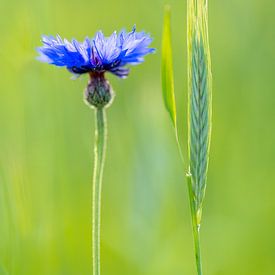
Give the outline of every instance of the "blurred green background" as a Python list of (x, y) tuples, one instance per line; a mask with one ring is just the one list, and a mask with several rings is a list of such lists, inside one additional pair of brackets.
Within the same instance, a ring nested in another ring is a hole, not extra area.
[[(102, 275), (194, 275), (195, 268), (187, 189), (171, 125), (162, 101), (160, 81), (160, 55), (163, 9), (164, 0), (115, 1), (29, 0), (1, 0), (0, 19), (1, 32), (0, 39), (0, 228), (0, 275), (91, 275), (91, 184), (93, 161), (94, 112), (83, 103), (82, 93), (87, 81), (86, 75), (75, 81), (70, 80), (70, 74), (65, 70), (37, 62), (35, 48), (40, 45), (40, 34), (59, 34), (64, 37), (82, 39), (87, 35), (92, 36), (100, 28), (107, 34), (125, 27), (130, 30), (136, 22), (138, 31), (144, 29), (152, 34), (157, 53), (147, 57), (145, 63), (132, 69), (128, 79), (121, 80), (109, 75), (116, 94), (115, 100), (108, 112), (109, 140), (104, 179), (102, 215)], [(270, 0), (209, 0), (210, 40), (213, 68), (213, 131), (208, 186), (204, 208), (202, 232), (202, 249), (205, 275), (273, 275), (275, 271), (275, 147), (274, 143), (275, 91), (274, 71), (275, 59), (275, 2)], [(171, 0), (176, 91), (181, 139), (182, 144), (186, 149), (186, 1)]]

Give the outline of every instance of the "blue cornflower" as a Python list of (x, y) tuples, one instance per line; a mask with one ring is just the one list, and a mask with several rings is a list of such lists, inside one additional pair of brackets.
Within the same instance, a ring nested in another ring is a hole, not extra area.
[(86, 73), (95, 74), (103, 74), (106, 72), (110, 72), (121, 78), (127, 77), (130, 70), (124, 66), (129, 65), (135, 65), (144, 61), (144, 56), (155, 51), (152, 48), (148, 48), (152, 41), (150, 35), (143, 32), (136, 32), (135, 26), (132, 31), (128, 33), (124, 30), (118, 34), (115, 32), (109, 37), (105, 37), (101, 31), (97, 32), (94, 38), (91, 39), (87, 37), (82, 43), (74, 39), (70, 42), (66, 39), (63, 40), (58, 34), (56, 37), (50, 36), (42, 36), (43, 47), (36, 48), (40, 55), (37, 60), (62, 67), (65, 67), (74, 74), (78, 75)]

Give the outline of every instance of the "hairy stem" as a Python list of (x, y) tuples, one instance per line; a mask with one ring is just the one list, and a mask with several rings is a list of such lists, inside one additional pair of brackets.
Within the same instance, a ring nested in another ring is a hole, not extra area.
[(197, 271), (198, 275), (202, 275), (203, 274), (202, 269), (202, 262), (200, 244), (200, 218), (196, 210), (196, 208), (194, 196), (192, 186), (192, 178), (190, 174), (187, 174), (187, 180), (189, 193), (189, 197), (191, 213), (192, 227), (194, 239), (194, 244), (196, 261)]
[(100, 224), (101, 200), (102, 182), (104, 163), (105, 158), (106, 140), (106, 134), (107, 130), (106, 125), (106, 119), (105, 110), (102, 108), (96, 108), (96, 124), (95, 135), (94, 158), (94, 163), (93, 186), (93, 196), (92, 200), (93, 204), (92, 209), (93, 207), (93, 216), (92, 220), (93, 224), (93, 237), (92, 241), (93, 249), (93, 275), (100, 275)]

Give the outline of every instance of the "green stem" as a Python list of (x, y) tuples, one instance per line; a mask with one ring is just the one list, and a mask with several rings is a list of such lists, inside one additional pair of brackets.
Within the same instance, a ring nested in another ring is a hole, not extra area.
[(192, 225), (194, 241), (195, 254), (197, 271), (198, 275), (203, 275), (202, 266), (201, 250), (200, 245), (200, 212), (199, 214), (197, 209), (196, 211), (196, 205), (193, 193), (192, 184), (192, 179), (190, 174), (187, 174), (187, 180), (189, 193), (189, 197), (192, 220)]
[(93, 248), (93, 275), (100, 275), (100, 223), (101, 201), (102, 180), (103, 174), (104, 162), (105, 158), (106, 138), (106, 131), (107, 133), (105, 111), (103, 108), (96, 108), (96, 123), (95, 136), (94, 159), (94, 163), (93, 186), (93, 199), (92, 197), (93, 203), (93, 216), (92, 220), (93, 224), (93, 244), (92, 242)]

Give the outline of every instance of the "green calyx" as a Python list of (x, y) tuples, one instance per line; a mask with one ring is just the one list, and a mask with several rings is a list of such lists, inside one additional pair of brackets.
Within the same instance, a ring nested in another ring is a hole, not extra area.
[(86, 103), (90, 106), (96, 108), (102, 108), (107, 107), (111, 104), (113, 97), (113, 92), (108, 80), (105, 79), (104, 74), (105, 73), (91, 73), (90, 75), (90, 79), (87, 86), (85, 90), (84, 97)]

